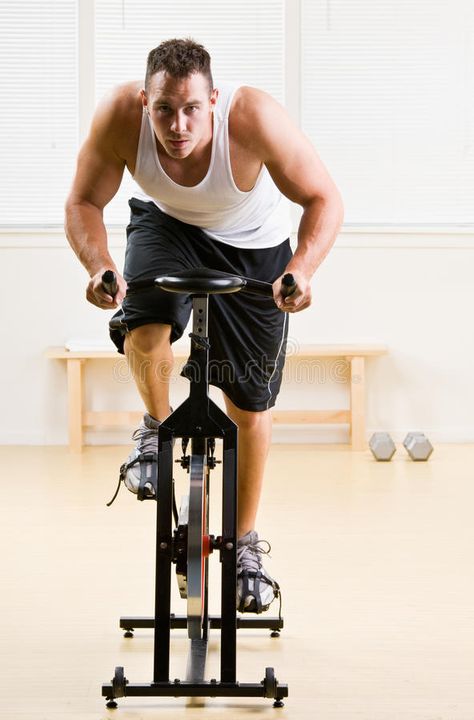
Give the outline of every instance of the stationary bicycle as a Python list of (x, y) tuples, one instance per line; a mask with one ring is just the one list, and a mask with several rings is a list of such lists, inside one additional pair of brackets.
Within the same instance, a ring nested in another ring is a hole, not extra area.
[[(218, 271), (201, 268), (178, 272), (173, 275), (130, 284), (127, 293), (139, 292), (154, 286), (170, 292), (185, 293), (192, 296), (193, 311), (190, 355), (182, 373), (190, 382), (190, 395), (158, 428), (157, 477), (152, 478), (157, 511), (156, 537), (155, 612), (153, 617), (120, 617), (120, 626), (129, 638), (137, 628), (154, 628), (153, 680), (148, 683), (129, 683), (122, 667), (116, 667), (112, 682), (102, 685), (102, 695), (107, 699), (107, 708), (116, 708), (118, 698), (139, 696), (210, 697), (260, 697), (272, 699), (274, 707), (283, 707), (283, 698), (288, 697), (288, 685), (278, 682), (273, 667), (266, 667), (263, 680), (252, 683), (238, 683), (236, 673), (236, 637), (238, 628), (269, 628), (273, 637), (278, 637), (284, 623), (280, 612), (278, 617), (240, 617), (236, 610), (237, 546), (237, 426), (208, 396), (209, 339), (208, 334), (209, 295), (242, 292), (273, 296), (272, 284)], [(222, 440), (222, 523), (218, 536), (209, 534), (210, 471), (216, 466), (215, 443), (217, 438)], [(170, 679), (170, 636), (173, 629), (186, 629), (190, 643), (185, 679)], [(208, 611), (208, 564), (211, 553), (216, 553), (221, 563), (220, 616), (210, 615)], [(174, 495), (173, 466), (173, 446), (176, 438), (181, 438), (181, 456), (177, 461), (189, 474), (189, 491), (178, 512)], [(210, 630), (220, 630), (220, 679), (204, 680)], [(176, 568), (181, 596), (187, 600), (186, 616), (171, 613), (171, 577), (173, 564)], [(116, 291), (115, 275), (108, 270), (102, 278), (105, 289), (113, 296)], [(282, 292), (288, 296), (295, 288), (293, 276), (283, 276)], [(139, 499), (151, 499), (145, 493)]]

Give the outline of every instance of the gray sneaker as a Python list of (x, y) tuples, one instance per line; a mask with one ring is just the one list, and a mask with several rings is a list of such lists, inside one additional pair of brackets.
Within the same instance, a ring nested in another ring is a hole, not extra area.
[(242, 612), (249, 612), (260, 613), (268, 609), (272, 601), (279, 596), (279, 585), (263, 568), (261, 556), (270, 554), (271, 546), (266, 540), (259, 540), (257, 531), (251, 531), (238, 540), (237, 555), (237, 611)]
[(126, 487), (132, 492), (138, 495), (139, 499), (146, 497), (154, 497), (157, 478), (158, 438), (158, 429), (161, 423), (146, 413), (138, 429), (133, 433), (132, 438), (137, 441), (137, 445), (121, 468), (120, 473)]

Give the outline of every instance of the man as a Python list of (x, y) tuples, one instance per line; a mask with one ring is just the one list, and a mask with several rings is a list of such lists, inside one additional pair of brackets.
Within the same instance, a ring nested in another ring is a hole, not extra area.
[[(213, 88), (209, 53), (190, 39), (166, 41), (149, 53), (144, 90), (138, 82), (120, 86), (98, 106), (88, 138), (80, 152), (76, 176), (66, 206), (66, 231), (71, 246), (90, 275), (86, 299), (102, 309), (116, 308), (122, 303), (121, 319), (123, 331), (111, 334), (120, 352), (125, 352), (148, 413), (134, 436), (138, 443), (125, 465), (124, 482), (134, 492), (152, 473), (152, 462), (144, 460), (144, 453), (157, 453), (157, 427), (169, 414), (168, 374), (172, 366), (171, 343), (181, 336), (189, 318), (190, 304), (187, 297), (157, 290), (125, 298), (127, 283), (191, 267), (208, 267), (273, 282), (274, 299), (245, 297), (240, 292), (229, 296), (213, 296), (210, 321), (211, 360), (232, 361), (233, 377), (216, 376), (210, 380), (223, 390), (227, 412), (239, 427), (238, 480), (238, 610), (257, 613), (268, 608), (275, 595), (276, 583), (262, 567), (261, 555), (265, 552), (254, 528), (271, 433), (270, 411), (278, 394), (283, 366), (288, 314), (306, 309), (311, 301), (311, 278), (333, 244), (342, 221), (342, 204), (338, 191), (307, 138), (295, 127), (282, 107), (266, 93), (247, 86)], [(141, 189), (130, 202), (131, 214), (123, 278), (108, 251), (102, 210), (118, 189), (126, 166)], [(289, 244), (290, 224), (286, 197), (304, 208), (299, 227), (297, 248), (292, 256)], [(119, 290), (113, 298), (102, 289), (101, 276), (107, 268), (116, 271)], [(286, 272), (292, 272), (298, 287), (290, 297), (283, 298), (280, 281)], [(144, 485), (153, 494), (152, 482)]]

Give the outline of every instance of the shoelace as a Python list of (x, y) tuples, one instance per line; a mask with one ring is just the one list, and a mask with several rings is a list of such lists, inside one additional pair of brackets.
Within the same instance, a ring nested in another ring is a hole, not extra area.
[[(237, 548), (237, 565), (243, 565), (246, 571), (258, 572), (262, 567), (261, 555), (269, 555), (271, 550), (271, 546), (269, 542), (265, 540), (258, 540), (256, 543), (248, 545), (243, 545)], [(267, 546), (265, 549), (259, 545), (262, 543)]]
[(141, 442), (138, 447), (139, 453), (148, 452), (157, 452), (157, 437), (158, 428), (148, 428), (145, 426), (141, 426), (135, 430), (132, 435), (132, 440)]

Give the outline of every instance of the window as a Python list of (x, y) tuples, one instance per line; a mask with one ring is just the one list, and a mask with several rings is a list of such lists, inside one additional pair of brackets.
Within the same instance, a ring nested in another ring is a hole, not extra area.
[(345, 202), (345, 223), (472, 223), (474, 219), (474, 137), (474, 6), (471, 0), (457, 0), (447, 3), (430, 0), (357, 0), (328, 0), (324, 2), (302, 1), (302, 125), (313, 141), (340, 186)]
[(77, 151), (78, 127), (76, 3), (71, 0), (52, 2), (3, 2), (0, 6), (0, 35), (2, 106), (0, 114), (0, 151), (2, 159), (2, 191), (0, 195), (0, 224), (49, 224), (62, 222), (64, 200), (71, 180), (71, 172)]
[[(470, 0), (454, 0), (450, 4), (433, 0), (285, 0), (241, 0), (227, 3), (220, 0), (160, 0), (24, 0), (20, 3), (6, 0), (0, 4), (0, 42), (3, 109), (0, 114), (0, 147), (2, 162), (1, 225), (62, 225), (64, 204), (74, 172), (77, 153), (99, 98), (115, 84), (144, 76), (147, 52), (168, 37), (192, 36), (211, 51), (215, 82), (233, 81), (262, 87), (281, 101), (300, 99), (300, 107), (289, 107), (310, 137), (343, 192), (346, 223), (408, 224), (468, 224), (474, 222), (472, 195), (474, 184), (474, 3)], [(133, 192), (133, 182), (125, 172), (123, 187), (104, 212), (107, 223), (124, 225), (128, 219), (127, 199)], [(285, 93), (285, 71), (289, 90)]]

